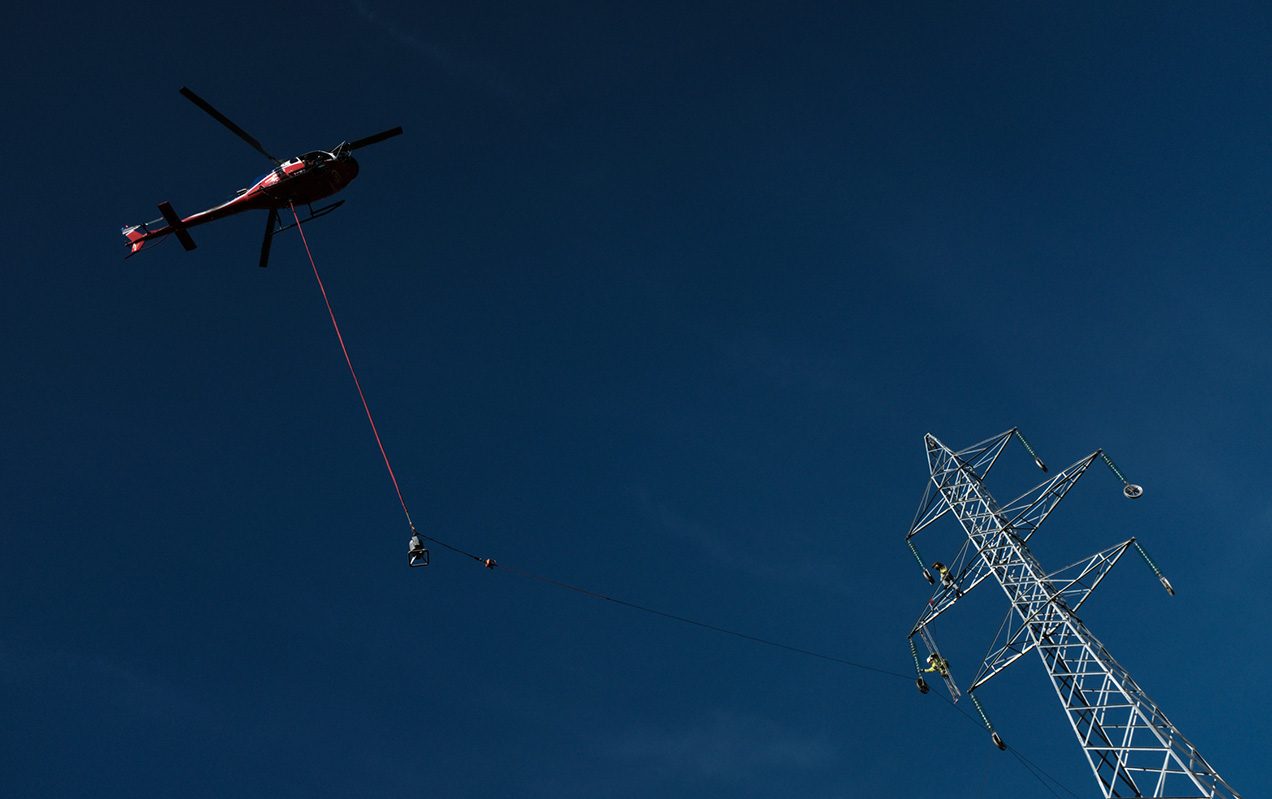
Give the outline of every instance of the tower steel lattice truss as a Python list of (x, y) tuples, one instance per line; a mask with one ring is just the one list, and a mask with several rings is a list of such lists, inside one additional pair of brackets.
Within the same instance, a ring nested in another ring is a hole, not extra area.
[[(1126, 497), (1137, 498), (1143, 490), (1129, 483), (1103, 451), (1095, 451), (1006, 504), (1000, 505), (984, 486), (984, 479), (1012, 438), (1018, 438), (1044, 473), (1048, 469), (1015, 428), (956, 452), (928, 433), (924, 439), (931, 475), (906, 540), (935, 591), (909, 635), (921, 692), (928, 692), (924, 672), (942, 677), (956, 702), (962, 696), (928, 626), (977, 585), (992, 577), (1012, 604), (999, 633), (966, 690), (997, 745), (1006, 748), (973, 692), (1031, 650), (1038, 654), (1105, 797), (1149, 797), (1239, 799), (1240, 795), (1222, 778), (1075, 614), (1107, 573), (1129, 549), (1136, 549), (1172, 596), (1173, 588), (1134, 537), (1052, 573), (1045, 572), (1027, 543), (1089, 467), (1100, 459), (1122, 480)], [(941, 576), (935, 579), (911, 539), (945, 514), (954, 515), (967, 537), (951, 564), (930, 564)], [(914, 641), (917, 636), (929, 650), (928, 669), (922, 668)]]

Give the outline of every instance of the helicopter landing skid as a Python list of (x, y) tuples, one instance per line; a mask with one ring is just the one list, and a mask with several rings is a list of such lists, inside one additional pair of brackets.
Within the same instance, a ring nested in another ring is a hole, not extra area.
[[(310, 203), (308, 206), (309, 214), (307, 218), (300, 220), (301, 223), (306, 223), (326, 215), (337, 209), (344, 204), (345, 200), (340, 200), (315, 210)], [(275, 229), (274, 233), (280, 233), (298, 226), (296, 222), (280, 226)]]

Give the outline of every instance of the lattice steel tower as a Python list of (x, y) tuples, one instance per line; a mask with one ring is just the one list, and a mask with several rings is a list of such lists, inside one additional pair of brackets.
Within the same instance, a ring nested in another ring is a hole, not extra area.
[[(1101, 449), (1094, 452), (1002, 506), (990, 494), (982, 482), (1011, 438), (1018, 438), (1044, 473), (1048, 469), (1016, 428), (956, 452), (928, 433), (924, 439), (931, 475), (906, 541), (935, 591), (909, 636), (920, 691), (927, 693), (926, 672), (941, 676), (956, 702), (961, 696), (928, 626), (983, 580), (993, 577), (1012, 605), (991, 647), (966, 691), (997, 746), (1006, 748), (973, 692), (1032, 649), (1037, 652), (1105, 797), (1168, 797), (1182, 799), (1240, 799), (1240, 795), (1218, 774), (1075, 614), (1115, 563), (1133, 546), (1172, 596), (1175, 590), (1133, 538), (1049, 574), (1044, 570), (1026, 543), (1095, 460), (1102, 459), (1124, 484), (1123, 494), (1136, 499), (1143, 490), (1127, 481)], [(913, 537), (949, 512), (957, 518), (968, 539), (950, 564), (932, 563), (940, 578), (935, 579), (913, 543)], [(927, 669), (922, 668), (914, 639), (920, 637), (929, 652)]]

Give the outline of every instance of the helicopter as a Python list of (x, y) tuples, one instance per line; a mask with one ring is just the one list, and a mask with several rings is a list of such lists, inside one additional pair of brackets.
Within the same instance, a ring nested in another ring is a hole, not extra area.
[[(360, 167), (352, 155), (353, 151), (402, 134), (403, 129), (399, 126), (359, 139), (343, 142), (330, 151), (314, 150), (284, 161), (271, 154), (253, 137), (189, 88), (181, 87), (180, 93), (273, 163), (273, 168), (249, 187), (238, 190), (236, 197), (222, 204), (182, 218), (168, 201), (159, 203), (160, 219), (121, 228), (128, 251), (127, 258), (140, 251), (145, 243), (174, 235), (186, 251), (195, 249), (196, 245), (188, 229), (246, 211), (268, 210), (259, 263), (261, 268), (267, 267), (273, 235), (330, 213), (343, 204), (342, 200), (315, 210), (312, 204), (341, 190), (357, 176)], [(309, 218), (284, 226), (279, 224), (279, 211), (302, 203), (308, 206)]]

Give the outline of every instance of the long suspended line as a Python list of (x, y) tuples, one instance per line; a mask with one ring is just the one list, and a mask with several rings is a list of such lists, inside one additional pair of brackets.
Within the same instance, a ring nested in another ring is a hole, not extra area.
[[(1041, 767), (1025, 756), (1014, 746), (1007, 744), (1007, 751), (1015, 757), (1024, 769), (1048, 790), (1054, 796), (1060, 796), (1055, 791), (1043, 778), (1044, 776), (1071, 796), (1078, 799), (1079, 795), (1062, 782), (1045, 771)], [(958, 705), (951, 699), (943, 694), (938, 693), (937, 697), (943, 701), (970, 723), (980, 729), (984, 729), (984, 725), (974, 716)]]
[(414, 529), (410, 514), (376, 425), (355, 369), (353, 365), (336, 318), (304, 233), (293, 202), (289, 201), (289, 207), (292, 212), (314, 275), (328, 311), (330, 320), (338, 340), (381, 455), (409, 526)]
[(791, 652), (863, 670), (895, 677), (909, 681), (913, 679), (910, 675), (775, 641), (717, 625), (664, 611), (522, 569), (479, 556), (431, 536), (419, 533), (420, 537), (477, 562), (490, 569), (499, 568), (514, 574), (558, 588), (670, 620)]
[(600, 600), (605, 601), (664, 618), (787, 651), (859, 669), (896, 677), (910, 681), (909, 675), (782, 643), (652, 608), (553, 579), (514, 568), (513, 571), (529, 578)]
[(982, 784), (979, 796), (988, 797), (989, 793), (990, 779), (994, 764), (992, 752), (988, 747), (984, 747), (985, 751), (984, 756), (984, 766)]
[[(1018, 750), (1014, 747), (1009, 747), (1009, 751), (1024, 765), (1030, 769), (1031, 773), (1035, 772), (1045, 777), (1053, 783), (1058, 786), (1075, 799), (1080, 799), (1079, 795), (1057, 779), (1048, 773)], [(1039, 781), (1045, 786), (1048, 784), (1039, 777)]]
[[(501, 564), (492, 559), (481, 557), (434, 537), (416, 531), (403, 495), (379, 433), (320, 275), (293, 203), (289, 201), (289, 206), (338, 341), (390, 479), (409, 526), (422, 538), (492, 569), (499, 567), (515, 574), (559, 588), (656, 616), (768, 646), (830, 662), (880, 674), (911, 680), (909, 675), (782, 643), (635, 603), (522, 569)], [(1043, 775), (1074, 797), (1078, 796), (1061, 782), (1048, 774), (1013, 747), (1009, 746), (1009, 750), (1035, 779), (1054, 795), (1059, 796), (1039, 775)], [(949, 700), (942, 696), (948, 704), (977, 727), (981, 726), (972, 716)]]
[[(492, 570), (498, 568), (514, 574), (565, 590), (656, 616), (787, 651), (859, 669), (912, 681), (913, 676), (790, 645), (649, 607), (502, 563), (490, 558), (484, 558), (438, 538), (417, 532), (420, 537)], [(1043, 777), (1077, 799), (1078, 794), (1023, 755), (1016, 747), (1008, 745), (1007, 749), (1030, 775), (1055, 797), (1060, 796)], [(983, 729), (982, 723), (947, 697), (938, 693), (940, 698), (969, 722), (978, 728)]]

